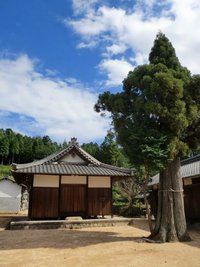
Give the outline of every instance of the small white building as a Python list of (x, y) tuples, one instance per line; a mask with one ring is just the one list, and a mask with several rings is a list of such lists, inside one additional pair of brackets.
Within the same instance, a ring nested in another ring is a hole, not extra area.
[(13, 178), (6, 178), (8, 177), (0, 179), (0, 213), (16, 213), (20, 211), (21, 201), (21, 197), (22, 187), (17, 184), (14, 180)]

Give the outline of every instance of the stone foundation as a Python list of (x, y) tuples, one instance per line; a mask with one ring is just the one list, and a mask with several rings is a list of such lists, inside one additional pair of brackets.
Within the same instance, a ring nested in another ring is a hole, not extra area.
[(44, 221), (20, 221), (14, 222), (13, 220), (10, 224), (10, 230), (18, 230), (47, 229), (78, 229), (92, 227), (106, 227), (115, 226), (132, 225), (134, 224), (133, 219), (130, 219), (123, 218), (119, 219), (94, 219), (75, 221), (60, 220)]

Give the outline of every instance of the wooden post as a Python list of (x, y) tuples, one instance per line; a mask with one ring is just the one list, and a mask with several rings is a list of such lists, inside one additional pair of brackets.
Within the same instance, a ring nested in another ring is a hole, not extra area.
[(112, 177), (110, 177), (111, 181), (111, 218), (113, 218), (113, 196), (112, 191), (113, 181)]
[(30, 178), (31, 180), (30, 188), (29, 195), (29, 201), (28, 216), (31, 220), (32, 218), (32, 197), (33, 183), (34, 175)]
[(88, 176), (86, 176), (86, 191), (85, 198), (86, 212), (86, 218), (90, 217), (89, 216), (88, 211)]
[(59, 175), (59, 182), (58, 195), (58, 219), (60, 219), (60, 208), (61, 194), (61, 175)]

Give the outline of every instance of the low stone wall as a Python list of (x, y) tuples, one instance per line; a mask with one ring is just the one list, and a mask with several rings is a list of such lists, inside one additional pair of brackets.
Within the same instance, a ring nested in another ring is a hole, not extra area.
[(127, 219), (123, 218), (119, 219), (113, 219), (94, 219), (75, 221), (56, 220), (48, 221), (20, 221), (16, 222), (12, 221), (10, 224), (10, 230), (14, 230), (43, 229), (78, 229), (92, 227), (99, 227), (120, 226), (132, 224), (133, 224), (133, 219)]

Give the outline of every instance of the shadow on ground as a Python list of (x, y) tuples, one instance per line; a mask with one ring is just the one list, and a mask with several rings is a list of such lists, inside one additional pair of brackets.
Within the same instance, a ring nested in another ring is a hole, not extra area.
[[(123, 235), (123, 227), (121, 227), (119, 233), (118, 227), (113, 227), (113, 231), (108, 231), (101, 229), (101, 231), (95, 231), (95, 229), (89, 230), (90, 229), (84, 230), (27, 230), (5, 231), (0, 231), (0, 250), (26, 249), (45, 248), (68, 249), (66, 248), (72, 249), (106, 243), (121, 242), (121, 246), (123, 242), (134, 242), (138, 243), (145, 242), (142, 240), (142, 234), (147, 236), (149, 232), (139, 232), (141, 235), (137, 236), (134, 234), (139, 230), (135, 230), (135, 228), (131, 227), (126, 232), (126, 236)], [(194, 241), (185, 243), (184, 244), (200, 248), (200, 236), (195, 231), (190, 233), (193, 240)], [(125, 226), (127, 230), (128, 226)]]
[[(139, 243), (143, 242), (143, 236), (147, 237), (149, 234), (148, 225), (146, 221), (134, 220), (132, 224), (128, 226), (112, 227), (104, 227), (96, 229), (94, 228), (88, 228), (77, 230), (68, 230), (64, 229), (50, 230), (20, 230), (6, 231), (1, 228), (0, 235), (0, 250), (24, 249), (45, 248), (50, 248), (63, 249), (67, 248), (72, 249), (106, 243), (121, 242), (119, 243), (128, 242), (134, 242)], [(190, 225), (189, 230), (190, 235), (193, 241), (184, 243), (184, 244), (200, 248), (200, 231)], [(0, 224), (2, 227), (8, 224), (13, 217), (8, 217), (4, 216), (6, 217), (1, 217)]]
[(74, 249), (78, 247), (91, 246), (99, 243), (118, 242), (129, 242), (127, 241), (136, 242), (142, 242), (142, 236), (122, 236), (114, 231), (115, 228), (113, 226), (113, 232), (103, 231), (92, 231), (86, 230), (88, 231), (80, 230), (26, 230), (4, 231), (0, 232), (0, 250), (21, 249), (28, 249), (45, 247), (52, 248), (56, 248), (58, 249), (63, 248), (67, 248)]

